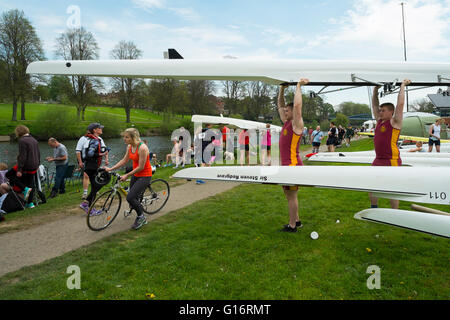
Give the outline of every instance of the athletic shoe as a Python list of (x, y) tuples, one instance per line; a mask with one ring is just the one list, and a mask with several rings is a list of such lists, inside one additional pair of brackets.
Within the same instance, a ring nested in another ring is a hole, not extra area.
[(288, 232), (294, 233), (297, 232), (297, 227), (293, 228), (289, 226), (291, 225), (288, 224), (287, 225), (283, 225), (285, 226), (279, 231)]
[(27, 203), (25, 204), (25, 208), (32, 209), (30, 208), (35, 208), (35, 205), (31, 202), (32, 203)]
[[(297, 221), (296, 224), (296, 228), (302, 228), (303, 226), (301, 222), (302, 221)], [(291, 225), (287, 224), (283, 226), (285, 227), (289, 226), (290, 228), (290, 226)]]
[(32, 190), (32, 188), (25, 187), (24, 191), (23, 192), (24, 197), (25, 201), (28, 201), (29, 196)]
[(51, 193), (48, 198), (49, 199), (56, 197), (58, 193), (55, 191), (51, 191)]
[(101, 214), (102, 214), (102, 210), (98, 210), (94, 208), (92, 209), (91, 210), (89, 215), (92, 216), (97, 216)]
[(82, 202), (79, 207), (85, 211), (87, 213), (88, 213), (89, 207), (89, 206), (88, 202)]
[(124, 217), (126, 218), (131, 214), (132, 210), (133, 209), (127, 209), (129, 210), (124, 210)]
[(196, 184), (205, 184), (206, 182), (202, 180), (196, 180)]
[(133, 225), (132, 224), (132, 229), (136, 230), (140, 228), (144, 225), (148, 223), (144, 215), (142, 215), (137, 217)]

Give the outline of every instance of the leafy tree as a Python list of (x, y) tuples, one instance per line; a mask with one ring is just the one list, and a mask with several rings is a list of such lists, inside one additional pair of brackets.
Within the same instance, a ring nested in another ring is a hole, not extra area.
[[(136, 102), (136, 86), (139, 80), (134, 78), (112, 78), (113, 87), (118, 93), (120, 102), (125, 109), (126, 117), (126, 122), (130, 124), (130, 116), (131, 108)], [(134, 60), (140, 58), (142, 55), (142, 51), (131, 41), (120, 41), (114, 48), (110, 53), (110, 54), (113, 59), (128, 60)]]
[(186, 97), (185, 86), (181, 84), (178, 80), (168, 78), (166, 79), (160, 79), (151, 81), (149, 87), (149, 94), (154, 111), (163, 111), (163, 122), (169, 123), (171, 119), (171, 114), (173, 114), (180, 106), (184, 106), (186, 103)]
[(26, 72), (27, 65), (35, 60), (44, 60), (44, 55), (41, 42), (29, 20), (24, 16), (24, 12), (14, 9), (3, 13), (0, 19), (0, 61), (2, 61), (6, 72), (6, 79), (3, 79), (6, 90), (11, 98), (13, 106), (12, 121), (17, 121), (17, 110), (18, 102), (21, 101), (21, 120), (25, 120), (25, 103), (26, 95), (31, 92), (31, 82), (30, 77)]
[(67, 100), (67, 97), (71, 94), (72, 90), (71, 81), (68, 76), (56, 75), (51, 77), (49, 85), (49, 97), (52, 101), (56, 101), (61, 103)]
[[(212, 81), (204, 80), (191, 80), (186, 82), (186, 103), (187, 109), (193, 114), (210, 114), (214, 112), (214, 102), (210, 97), (214, 91), (214, 84)], [(181, 111), (179, 108), (179, 112)]]
[[(64, 59), (65, 60), (91, 60), (98, 59), (99, 55), (99, 47), (92, 33), (87, 31), (82, 27), (65, 30), (56, 40), (55, 55)], [(85, 120), (85, 110), (87, 106), (96, 96), (95, 88), (101, 87), (101, 82), (97, 79), (85, 76), (70, 76), (71, 79), (72, 89), (69, 97), (71, 101), (75, 103), (77, 108), (77, 119)]]
[(349, 120), (347, 116), (341, 113), (337, 113), (336, 116), (336, 118), (332, 120), (335, 124), (337, 126), (341, 125), (342, 127), (346, 128), (349, 124)]
[(360, 114), (371, 114), (371, 112), (370, 107), (366, 104), (357, 103), (351, 102), (343, 102), (337, 108), (339, 112), (347, 116), (350, 116)]

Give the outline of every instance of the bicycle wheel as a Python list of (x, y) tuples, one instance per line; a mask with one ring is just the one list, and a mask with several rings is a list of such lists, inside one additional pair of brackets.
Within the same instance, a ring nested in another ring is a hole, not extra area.
[(114, 192), (114, 190), (110, 190), (105, 192), (95, 199), (89, 209), (89, 213), (87, 216), (87, 224), (90, 229), (94, 231), (100, 231), (106, 228), (113, 222), (120, 210), (122, 200), (121, 196), (118, 192)]
[(141, 202), (144, 212), (148, 214), (154, 214), (161, 210), (167, 202), (169, 198), (170, 194), (170, 189), (169, 185), (165, 180), (161, 179), (158, 179), (151, 181), (150, 185), (145, 189)]

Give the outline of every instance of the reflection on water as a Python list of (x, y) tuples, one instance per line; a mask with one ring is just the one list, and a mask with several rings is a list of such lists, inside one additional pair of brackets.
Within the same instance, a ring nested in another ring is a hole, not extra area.
[[(150, 152), (156, 153), (158, 160), (162, 160), (165, 159), (166, 154), (170, 153), (173, 145), (170, 140), (170, 137), (162, 136), (153, 136), (151, 137), (142, 137), (141, 139), (148, 142)], [(114, 138), (112, 139), (105, 139), (105, 144), (112, 149), (109, 153), (110, 166), (116, 163), (124, 156), (126, 150), (126, 146), (124, 143), (122, 138)], [(0, 162), (6, 162), (10, 168), (15, 164), (18, 153), (18, 144), (16, 143), (0, 142)], [(55, 168), (54, 164), (46, 161), (45, 158), (49, 156), (53, 156), (53, 149), (46, 142), (40, 141), (39, 145), (41, 156), (41, 163), (48, 168), (50, 172), (54, 172)], [(78, 140), (65, 140), (60, 142), (65, 145), (69, 153), (69, 164), (77, 164), (75, 150)]]

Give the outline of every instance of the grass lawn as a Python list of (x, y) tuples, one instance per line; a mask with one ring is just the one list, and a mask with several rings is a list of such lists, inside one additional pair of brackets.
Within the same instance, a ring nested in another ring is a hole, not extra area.
[[(415, 232), (353, 219), (355, 213), (369, 206), (367, 193), (314, 188), (301, 188), (299, 192), (300, 216), (305, 226), (295, 234), (287, 234), (278, 231), (288, 220), (287, 202), (279, 186), (243, 184), (230, 191), (198, 202), (153, 221), (137, 232), (127, 231), (35, 266), (27, 267), (0, 278), (0, 299), (224, 299), (447, 299), (450, 295), (450, 274), (448, 270), (450, 259), (449, 240)], [(81, 290), (69, 290), (66, 285), (69, 275), (65, 272), (70, 265), (79, 265), (81, 272)], [(369, 290), (366, 285), (368, 277), (367, 268), (373, 265), (380, 267), (381, 289)], [(348, 150), (362, 148), (360, 144), (370, 144), (370, 138), (355, 142)], [(316, 230), (320, 237), (313, 241), (309, 234)], [(379, 206), (389, 207), (388, 200), (382, 199)], [(408, 209), (410, 204), (402, 201), (400, 209)], [(442, 210), (444, 206), (432, 206)]]
[[(71, 105), (33, 103), (26, 103), (26, 120), (11, 121), (12, 115), (12, 104), (0, 104), (0, 135), (8, 135), (13, 133), (15, 127), (19, 124), (23, 124), (32, 127), (39, 114), (53, 108), (60, 108), (65, 110), (69, 110), (69, 115), (76, 118), (77, 110), (75, 106)], [(126, 117), (124, 108), (112, 107), (88, 106), (85, 111), (85, 121), (80, 123), (83, 128), (97, 116), (99, 112), (106, 115), (113, 117), (123, 122), (123, 130), (130, 125), (125, 123)], [(163, 115), (140, 109), (131, 109), (131, 123), (143, 128), (159, 128), (163, 121)], [(176, 116), (172, 119), (177, 122), (184, 118), (180, 116)], [(19, 104), (17, 118), (20, 119), (20, 106)]]

